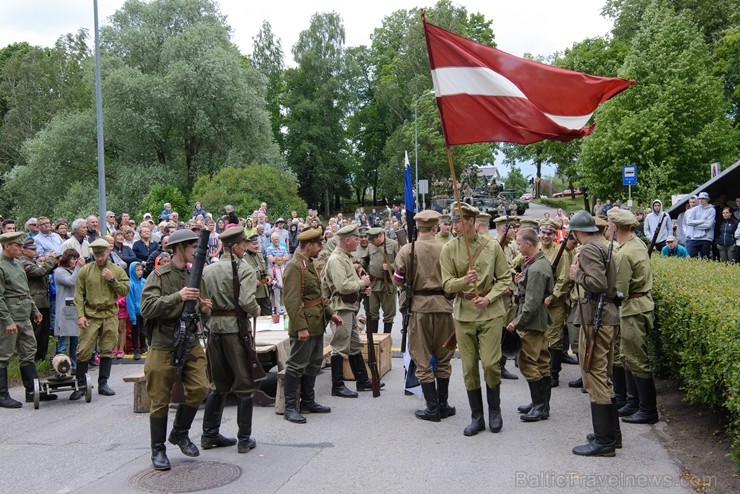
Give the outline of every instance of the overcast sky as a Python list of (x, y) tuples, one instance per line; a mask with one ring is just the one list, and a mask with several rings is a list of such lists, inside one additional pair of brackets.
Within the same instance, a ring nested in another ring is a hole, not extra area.
[[(479, 12), (492, 21), (492, 26), (499, 49), (520, 56), (527, 52), (537, 55), (549, 55), (587, 37), (607, 34), (612, 23), (598, 15), (604, 0), (461, 0), (454, 3), (467, 7), (468, 12)], [(232, 29), (234, 42), (244, 54), (251, 54), (252, 42), (265, 18), (271, 23), (274, 32), (281, 40), (287, 63), (292, 66), (290, 49), (297, 40), (299, 32), (308, 28), (311, 15), (317, 12), (337, 11), (341, 16), (345, 25), (347, 47), (368, 44), (373, 30), (381, 25), (382, 19), (396, 10), (433, 5), (434, 0), (377, 0), (363, 1), (341, 0), (218, 0), (221, 9)], [(60, 35), (85, 27), (93, 31), (93, 0), (1, 0), (0, 5), (0, 48), (17, 41), (26, 41), (35, 45), (51, 46)], [(98, 0), (100, 24), (105, 24), (108, 17), (124, 4), (124, 0)]]

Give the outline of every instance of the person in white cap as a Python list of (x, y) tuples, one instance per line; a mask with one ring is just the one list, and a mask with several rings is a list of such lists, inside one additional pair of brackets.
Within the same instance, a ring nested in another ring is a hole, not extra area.
[(698, 198), (700, 203), (686, 213), (686, 248), (690, 257), (709, 258), (714, 237), (714, 229), (716, 217), (716, 210), (710, 203), (710, 198), (707, 192), (700, 192)]

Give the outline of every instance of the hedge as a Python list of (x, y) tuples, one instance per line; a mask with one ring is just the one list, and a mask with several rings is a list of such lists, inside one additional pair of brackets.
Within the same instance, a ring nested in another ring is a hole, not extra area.
[(655, 254), (652, 259), (654, 274), (653, 292), (655, 300), (657, 329), (652, 340), (653, 361), (656, 373), (667, 375), (679, 380), (689, 402), (727, 411), (729, 415), (728, 431), (732, 442), (732, 459), (740, 467), (740, 266), (692, 259), (665, 258)]

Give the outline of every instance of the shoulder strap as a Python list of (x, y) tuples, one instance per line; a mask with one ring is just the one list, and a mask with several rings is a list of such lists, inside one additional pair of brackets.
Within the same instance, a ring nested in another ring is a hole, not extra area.
[(471, 259), (470, 265), (474, 265), (477, 259), (482, 252), (484, 248), (488, 243), (491, 239), (491, 236), (486, 236), (488, 237), (484, 237), (481, 243), (476, 250)]

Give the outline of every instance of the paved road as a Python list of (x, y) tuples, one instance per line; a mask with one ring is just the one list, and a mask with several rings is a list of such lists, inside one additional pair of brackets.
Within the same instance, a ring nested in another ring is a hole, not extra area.
[[(422, 399), (404, 395), (402, 359), (394, 358), (392, 371), (383, 377), (386, 387), (379, 399), (363, 392), (357, 400), (330, 397), (330, 375), (326, 369), (317, 381), (317, 401), (332, 407), (332, 414), (309, 416), (306, 425), (289, 424), (269, 408), (255, 408), (253, 434), (259, 446), (247, 455), (238, 455), (235, 448), (203, 451), (198, 459), (185, 458), (173, 445), (167, 449), (174, 468), (170, 473), (155, 473), (151, 470), (147, 414), (132, 413), (132, 385), (123, 383), (121, 377), (142, 369), (142, 365), (114, 365), (111, 383), (117, 394), (113, 397), (94, 396), (92, 403), (69, 402), (65, 392), (57, 402), (43, 403), (38, 411), (29, 403), (19, 410), (0, 409), (0, 461), (3, 473), (0, 477), (0, 493), (64, 493), (141, 492), (130, 483), (133, 477), (143, 473), (161, 489), (146, 492), (167, 492), (165, 482), (179, 483), (212, 475), (213, 469), (202, 461), (222, 462), (242, 469), (238, 479), (211, 491), (217, 493), (258, 491), (262, 493), (432, 493), (443, 492), (498, 493), (586, 492), (591, 493), (691, 493), (691, 489), (681, 486), (679, 468), (657, 439), (654, 426), (623, 425), (624, 445), (615, 458), (585, 458), (572, 455), (571, 450), (590, 430), (589, 404), (585, 393), (562, 386), (553, 390), (551, 418), (545, 422), (526, 424), (520, 421), (515, 407), (530, 401), (525, 380), (502, 382), (503, 431), (495, 435), (487, 431), (468, 438), (461, 433), (470, 420), (459, 360), (454, 360), (449, 402), (457, 407), (457, 415), (436, 424), (415, 419), (414, 410), (422, 406)], [(226, 407), (222, 431), (230, 436), (236, 433), (236, 408)], [(566, 382), (577, 377), (578, 367), (566, 365), (560, 379)], [(199, 412), (190, 435), (198, 443), (203, 415)], [(396, 346), (400, 341), (400, 318), (393, 329)], [(20, 387), (11, 390), (16, 399), (23, 395)], [(509, 369), (519, 372), (510, 362)]]

